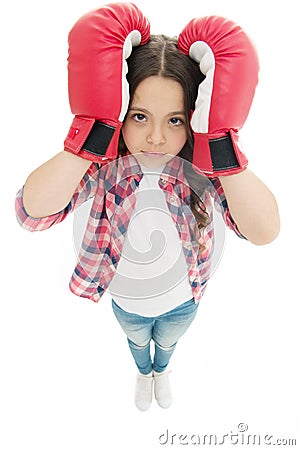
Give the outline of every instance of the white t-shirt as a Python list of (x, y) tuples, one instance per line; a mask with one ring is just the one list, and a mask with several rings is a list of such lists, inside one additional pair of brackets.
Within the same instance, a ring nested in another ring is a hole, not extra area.
[(142, 170), (144, 174), (137, 191), (135, 208), (129, 224), (124, 243), (120, 260), (115, 274), (109, 286), (108, 290), (116, 303), (126, 311), (148, 317), (156, 316), (171, 310), (193, 297), (181, 241), (166, 202), (164, 193), (158, 184), (159, 179), (164, 166), (151, 169), (141, 165)]

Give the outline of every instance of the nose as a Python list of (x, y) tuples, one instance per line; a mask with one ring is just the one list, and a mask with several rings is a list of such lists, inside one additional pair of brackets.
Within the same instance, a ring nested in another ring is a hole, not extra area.
[(157, 146), (164, 144), (166, 141), (165, 135), (163, 130), (161, 126), (158, 123), (157, 125), (153, 125), (149, 131), (146, 138), (146, 141), (150, 144)]

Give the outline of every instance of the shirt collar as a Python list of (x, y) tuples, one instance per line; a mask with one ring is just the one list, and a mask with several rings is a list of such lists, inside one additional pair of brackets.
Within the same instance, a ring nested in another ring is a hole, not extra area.
[(162, 172), (161, 179), (171, 183), (175, 185), (177, 181), (184, 182), (185, 180), (183, 168), (183, 161), (180, 157), (174, 156), (165, 166)]
[[(174, 156), (164, 167), (161, 173), (161, 180), (175, 184), (179, 181), (184, 182), (185, 180), (183, 168), (183, 161), (181, 157)], [(127, 177), (133, 176), (135, 179), (139, 180), (143, 177), (143, 172), (140, 165), (137, 160), (132, 154), (129, 153), (124, 156), (118, 158), (119, 160), (118, 162), (121, 167), (122, 171), (122, 176)]]

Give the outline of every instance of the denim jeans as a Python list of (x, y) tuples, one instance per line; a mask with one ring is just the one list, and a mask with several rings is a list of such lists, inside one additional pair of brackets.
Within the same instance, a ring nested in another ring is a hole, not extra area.
[[(112, 298), (112, 308), (114, 313), (122, 328), (127, 336), (128, 343), (136, 365), (140, 373), (147, 375), (153, 370), (157, 372), (163, 372), (166, 368), (173, 353), (178, 340), (186, 331), (195, 317), (199, 304), (196, 304), (193, 298), (168, 312), (155, 317), (144, 317), (136, 314), (128, 313), (118, 306)], [(154, 357), (152, 363), (150, 344), (152, 339), (154, 342)]]

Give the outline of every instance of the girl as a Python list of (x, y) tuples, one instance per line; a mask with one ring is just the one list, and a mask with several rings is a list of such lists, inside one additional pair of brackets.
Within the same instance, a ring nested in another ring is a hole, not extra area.
[[(191, 164), (193, 156), (193, 138), (189, 123), (190, 111), (194, 109), (199, 85), (204, 78), (195, 62), (178, 50), (176, 39), (161, 35), (150, 37), (147, 43), (134, 48), (128, 60), (128, 79), (130, 91), (130, 102), (123, 124), (119, 142), (118, 159), (104, 166), (65, 151), (61, 152), (33, 172), (17, 195), (16, 205), (17, 217), (23, 227), (31, 231), (46, 229), (62, 220), (84, 202), (93, 196), (93, 202), (77, 265), (70, 282), (71, 292), (97, 302), (106, 291), (111, 293), (113, 311), (125, 334), (138, 371), (135, 390), (135, 403), (138, 409), (144, 411), (151, 407), (153, 383), (156, 401), (165, 409), (173, 403), (167, 368), (179, 338), (184, 334), (194, 319), (210, 273), (214, 238), (213, 205), (221, 212), (226, 225), (240, 237), (259, 245), (271, 242), (279, 232), (279, 220), (276, 202), (270, 190), (247, 168), (235, 175), (214, 177), (209, 181)], [(153, 341), (154, 354), (152, 359), (150, 346)], [(150, 236), (151, 242), (150, 249), (147, 240)]]

